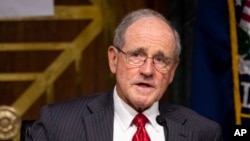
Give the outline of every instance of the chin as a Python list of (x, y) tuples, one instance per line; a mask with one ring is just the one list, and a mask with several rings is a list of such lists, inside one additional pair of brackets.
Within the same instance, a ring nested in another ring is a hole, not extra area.
[(137, 104), (136, 109), (138, 112), (142, 112), (146, 109), (150, 107), (152, 104), (147, 104), (144, 102), (140, 102), (140, 104)]

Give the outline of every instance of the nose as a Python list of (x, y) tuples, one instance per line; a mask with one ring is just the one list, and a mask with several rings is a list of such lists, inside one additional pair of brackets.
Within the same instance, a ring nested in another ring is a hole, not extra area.
[(151, 76), (152, 75), (154, 70), (154, 66), (152, 58), (147, 58), (144, 63), (140, 68), (141, 75), (142, 74), (146, 76)]

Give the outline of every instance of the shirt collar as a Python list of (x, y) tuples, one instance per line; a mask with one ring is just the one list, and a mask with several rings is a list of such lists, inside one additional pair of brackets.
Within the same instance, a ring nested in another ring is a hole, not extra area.
[[(115, 86), (114, 90), (114, 94), (113, 92), (114, 97), (114, 101), (115, 117), (121, 126), (124, 131), (128, 129), (131, 125), (133, 118), (139, 113), (131, 107), (121, 99), (118, 95)], [(150, 126), (151, 124), (155, 130), (159, 131), (160, 129), (160, 125), (157, 124), (156, 119), (156, 118), (159, 114), (159, 103), (158, 101), (154, 103), (152, 103), (154, 104), (142, 113), (148, 118)]]

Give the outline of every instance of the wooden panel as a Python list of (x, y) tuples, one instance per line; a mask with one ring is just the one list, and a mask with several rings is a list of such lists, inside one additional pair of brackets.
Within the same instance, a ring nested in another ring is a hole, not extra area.
[[(81, 83), (86, 80), (81, 78), (82, 59), (81, 55), (91, 42), (93, 42), (99, 33), (102, 39), (102, 19), (100, 9), (97, 5), (91, 4), (92, 5), (75, 6), (75, 4), (65, 6), (62, 2), (56, 6), (56, 13), (54, 17), (19, 19), (8, 19), (0, 21), (0, 91), (0, 106), (5, 105), (11, 106), (16, 110), (16, 114), (22, 117), (22, 119), (34, 119), (38, 118), (41, 107), (47, 103), (73, 98), (84, 94), (81, 93)], [(102, 60), (97, 60), (101, 63), (102, 63)], [(88, 67), (93, 65), (90, 63)]]
[(0, 43), (15, 43), (26, 42), (24, 43), (31, 42), (72, 42), (80, 33), (82, 31), (78, 29), (84, 29), (90, 22), (90, 20), (64, 20), (56, 21), (58, 20), (44, 21), (38, 21), (26, 20), (24, 21), (1, 21), (0, 32)]

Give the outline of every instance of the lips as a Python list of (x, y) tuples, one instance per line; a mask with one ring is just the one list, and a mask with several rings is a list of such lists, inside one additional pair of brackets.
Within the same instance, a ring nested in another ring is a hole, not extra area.
[(141, 87), (150, 88), (148, 87), (153, 87), (153, 85), (149, 83), (141, 82), (139, 83), (136, 84), (136, 85)]

